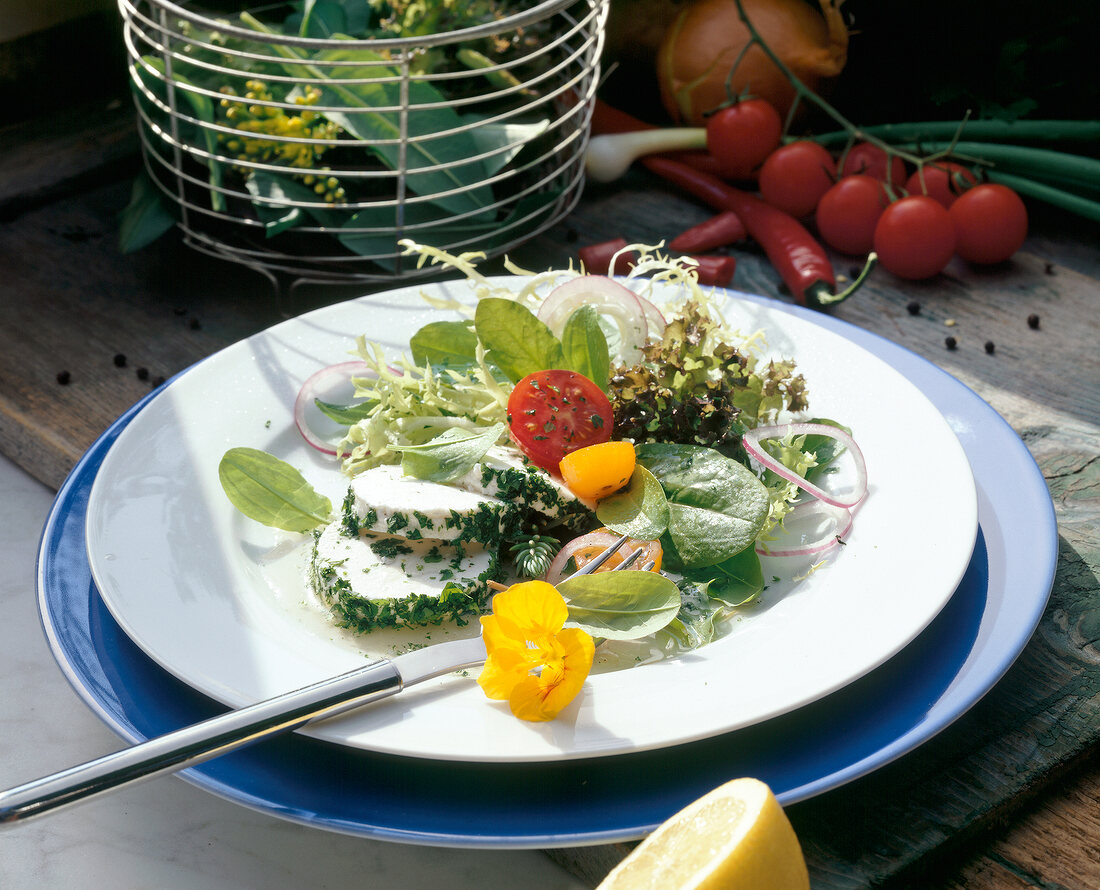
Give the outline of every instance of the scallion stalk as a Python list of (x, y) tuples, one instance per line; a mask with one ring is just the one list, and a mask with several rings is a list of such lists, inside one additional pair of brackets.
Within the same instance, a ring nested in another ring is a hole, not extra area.
[[(978, 120), (974, 121), (945, 121), (889, 124), (858, 128), (859, 134), (880, 139), (884, 141), (909, 143), (927, 140), (952, 140), (958, 135), (970, 141), (992, 142), (1041, 142), (1045, 143), (1068, 142), (1100, 142), (1100, 121), (1046, 120), (1020, 120), (1014, 121)], [(848, 130), (839, 130), (812, 137), (816, 141), (827, 146), (845, 144), (853, 137)]]

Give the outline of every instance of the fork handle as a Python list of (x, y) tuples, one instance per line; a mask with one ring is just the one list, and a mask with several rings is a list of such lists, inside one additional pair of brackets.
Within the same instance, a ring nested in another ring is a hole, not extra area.
[(122, 786), (192, 766), (268, 737), (299, 728), (316, 720), (328, 718), (399, 692), (403, 684), (399, 671), (388, 659), (378, 660), (346, 673), (194, 724), (71, 768), (29, 782), (0, 793), (0, 827), (7, 827), (76, 804)]

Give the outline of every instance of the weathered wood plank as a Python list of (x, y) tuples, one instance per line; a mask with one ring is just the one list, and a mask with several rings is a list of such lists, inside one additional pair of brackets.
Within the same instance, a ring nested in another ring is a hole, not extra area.
[[(962, 864), (955, 877), (942, 884), (946, 890), (999, 890), (1003, 888), (1037, 886), (1075, 888), (1100, 887), (1100, 805), (1100, 764), (1093, 764), (1085, 769), (1064, 794), (1045, 795), (1014, 824), (997, 832), (990, 849)], [(1066, 855), (1068, 851), (1078, 851), (1081, 855)]]

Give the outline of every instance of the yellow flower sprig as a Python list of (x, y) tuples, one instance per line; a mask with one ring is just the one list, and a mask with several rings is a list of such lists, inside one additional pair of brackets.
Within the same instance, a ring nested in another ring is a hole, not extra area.
[(578, 695), (592, 667), (595, 649), (593, 638), (583, 629), (563, 626), (569, 615), (566, 602), (556, 588), (545, 582), (536, 580), (516, 584), (497, 594), (492, 601), (492, 614), (481, 618), (488, 658), (477, 682), (489, 698), (508, 701), (512, 714), (521, 719), (534, 722), (550, 721)]
[[(221, 91), (225, 97), (219, 102), (225, 118), (239, 133), (233, 135), (219, 134), (218, 139), (238, 159), (285, 165), (301, 170), (316, 171), (294, 174), (325, 201), (334, 204), (343, 202), (346, 194), (339, 180), (317, 164), (328, 147), (322, 144), (267, 139), (263, 136), (298, 137), (313, 139), (334, 139), (340, 132), (340, 127), (308, 108), (320, 100), (322, 93), (316, 86), (309, 86), (293, 101), (303, 109), (297, 114), (289, 115), (280, 107), (256, 103), (273, 101), (274, 96), (265, 82), (253, 79), (246, 82), (247, 92), (239, 98), (231, 87), (223, 87)], [(240, 172), (248, 174), (248, 168), (241, 167)]]

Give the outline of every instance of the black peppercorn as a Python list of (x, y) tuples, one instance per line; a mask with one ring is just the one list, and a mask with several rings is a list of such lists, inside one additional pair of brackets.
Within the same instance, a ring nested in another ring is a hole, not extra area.
[(945, 339), (945, 345), (948, 350), (954, 350), (957, 345), (957, 341), (955, 337), (951, 336), (947, 336)]
[(910, 315), (915, 316), (919, 314), (921, 309), (920, 304), (915, 300), (911, 300), (907, 305), (906, 309)]
[(59, 371), (56, 376), (57, 382), (61, 385), (68, 385), (71, 381), (71, 373), (67, 370)]
[(116, 367), (121, 368), (125, 367), (127, 363), (126, 355), (119, 353), (114, 356), (113, 362)]
[(1040, 318), (1037, 314), (1033, 313), (1028, 316), (1027, 321), (1028, 327), (1034, 330), (1039, 329), (1040, 325)]
[(138, 379), (143, 381), (148, 380), (149, 376), (149, 370), (144, 367), (139, 367), (136, 371), (136, 375)]
[(995, 345), (992, 340), (987, 340), (984, 345), (985, 353), (992, 355), (995, 350)]

